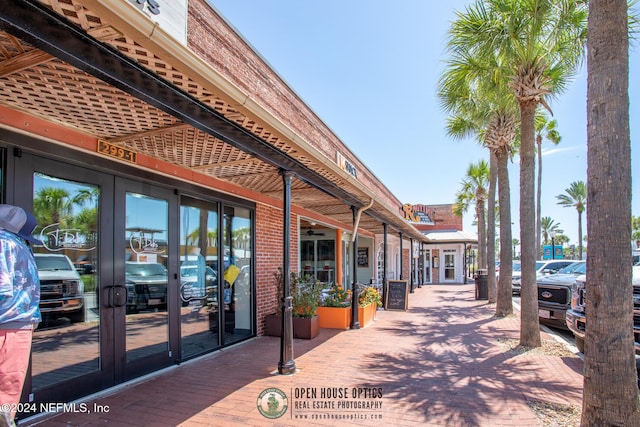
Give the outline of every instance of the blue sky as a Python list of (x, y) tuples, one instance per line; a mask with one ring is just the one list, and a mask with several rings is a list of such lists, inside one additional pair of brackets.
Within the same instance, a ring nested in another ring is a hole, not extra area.
[[(445, 131), (446, 116), (440, 107), (436, 94), (437, 81), (444, 68), (446, 32), (457, 11), (462, 11), (470, 1), (400, 0), (395, 1), (369, 0), (209, 0), (215, 7), (328, 126), (404, 204), (452, 204), (468, 166), (488, 157), (488, 153), (473, 140), (455, 141), (447, 137)], [(568, 91), (550, 103), (562, 137), (561, 144), (543, 143), (542, 215), (551, 217), (570, 239), (572, 244), (577, 244), (577, 210), (557, 205), (556, 196), (565, 192), (572, 182), (586, 179), (586, 70), (582, 70)], [(512, 203), (513, 237), (519, 238), (518, 214), (519, 162), (517, 156), (510, 168)], [(630, 78), (630, 121), (632, 142), (637, 133), (634, 124), (640, 125), (640, 112), (635, 101), (640, 99), (640, 86)], [(630, 76), (634, 76), (640, 67), (640, 45), (630, 51)], [(640, 188), (640, 160), (632, 158), (633, 188)], [(472, 210), (463, 215), (464, 230), (475, 232)], [(640, 203), (636, 196), (632, 206), (632, 214), (640, 217)], [(586, 236), (586, 216), (582, 230)]]

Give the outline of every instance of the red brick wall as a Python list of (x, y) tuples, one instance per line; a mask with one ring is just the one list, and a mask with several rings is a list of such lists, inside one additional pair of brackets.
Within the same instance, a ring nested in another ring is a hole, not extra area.
[[(256, 207), (256, 270), (255, 274), (256, 280), (257, 324), (257, 335), (264, 335), (264, 316), (276, 312), (279, 308), (279, 295), (276, 299), (276, 287), (274, 274), (283, 263), (283, 231), (283, 209), (258, 203)], [(298, 259), (298, 238), (297, 215), (291, 214), (290, 265), (291, 271), (297, 271)]]
[(407, 248), (403, 248), (402, 255), (402, 274), (403, 280), (408, 280), (410, 283), (411, 277), (411, 250)]
[(416, 224), (416, 228), (422, 231), (447, 230), (456, 230), (463, 231), (463, 218), (452, 213), (452, 209), (453, 205), (449, 204), (443, 204), (441, 205), (413, 205), (414, 210), (421, 210), (429, 214), (430, 217), (435, 224), (433, 225)]

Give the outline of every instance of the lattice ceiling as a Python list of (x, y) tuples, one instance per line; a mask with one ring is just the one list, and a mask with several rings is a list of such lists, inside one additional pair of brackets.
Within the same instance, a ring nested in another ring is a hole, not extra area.
[[(195, 128), (164, 112), (6, 33), (0, 32), (0, 103), (4, 105), (121, 145), (145, 154), (243, 187), (278, 199), (282, 199), (282, 179), (275, 167), (256, 158), (247, 153)], [(113, 46), (142, 65), (193, 96), (321, 175), (343, 188), (348, 188), (366, 203), (363, 193), (285, 140), (281, 139), (266, 125), (236, 110), (214, 93), (195, 83), (186, 76), (127, 37), (73, 0), (48, 0), (42, 2), (98, 39)], [(292, 202), (347, 225), (352, 223), (352, 212), (349, 206), (295, 178), (292, 188)], [(388, 223), (410, 232), (388, 209), (376, 203), (372, 208), (378, 216), (389, 218)], [(376, 233), (382, 233), (382, 223), (363, 214), (360, 227)]]

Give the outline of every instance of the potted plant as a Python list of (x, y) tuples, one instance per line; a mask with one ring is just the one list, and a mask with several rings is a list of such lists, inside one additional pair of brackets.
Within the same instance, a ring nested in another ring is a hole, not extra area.
[(359, 293), (359, 322), (363, 327), (374, 320), (376, 312), (378, 307), (382, 306), (382, 297), (376, 288), (369, 286)]
[(336, 284), (329, 289), (326, 296), (323, 300), (320, 307), (318, 307), (318, 315), (321, 328), (344, 329), (349, 329), (351, 318), (351, 291), (346, 289), (341, 284)]
[(316, 337), (319, 333), (319, 320), (317, 313), (323, 288), (321, 283), (311, 276), (306, 276), (300, 280), (295, 273), (292, 273), (291, 286), (291, 294), (293, 298), (293, 330), (294, 338), (311, 339)]
[[(292, 272), (290, 276), (290, 291), (293, 301), (292, 321), (294, 338), (310, 339), (316, 337), (319, 333), (319, 323), (317, 312), (323, 288), (320, 283), (309, 276), (301, 280), (295, 272)], [(283, 291), (284, 281), (282, 275), (282, 269), (278, 267), (278, 271), (274, 275), (276, 287), (275, 302), (276, 311), (272, 314), (265, 316), (265, 335), (276, 336), (280, 336), (282, 323), (281, 314), (281, 299)]]

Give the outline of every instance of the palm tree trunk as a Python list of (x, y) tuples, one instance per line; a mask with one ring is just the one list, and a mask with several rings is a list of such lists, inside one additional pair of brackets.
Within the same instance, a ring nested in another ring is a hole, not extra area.
[(520, 103), (521, 119), (520, 173), (520, 229), (521, 255), (521, 324), (520, 345), (528, 347), (539, 347), (541, 343), (539, 323), (535, 264), (536, 260), (535, 224), (534, 176), (535, 166), (534, 155), (535, 137), (534, 118), (537, 101), (524, 101)]
[(512, 292), (512, 242), (511, 219), (510, 191), (508, 169), (508, 161), (509, 155), (504, 148), (496, 152), (498, 175), (498, 188), (500, 220), (500, 272), (497, 290), (496, 315), (502, 317), (513, 313)]
[(497, 172), (497, 159), (494, 151), (490, 149), (490, 175), (487, 205), (487, 234), (486, 238), (487, 242), (487, 258), (488, 280), (488, 303), (496, 303), (496, 299), (495, 250), (495, 208), (496, 194)]
[(542, 173), (542, 161), (541, 150), (542, 136), (538, 134), (536, 138), (537, 152), (537, 166), (538, 168), (536, 193), (537, 191), (536, 200), (536, 244), (535, 249), (536, 259), (538, 259), (541, 255), (540, 245), (541, 241), (541, 195)]
[(585, 340), (584, 379), (582, 425), (586, 427), (609, 425), (640, 425), (638, 406), (638, 390), (634, 356), (632, 278), (632, 255), (628, 245), (631, 240), (631, 154), (629, 126), (627, 0), (590, 0), (588, 26), (588, 85), (587, 107), (588, 151), (587, 234), (589, 238), (589, 249), (587, 253), (587, 268), (588, 272), (586, 310), (588, 317)]
[(481, 199), (476, 201), (476, 205), (478, 226), (478, 267), (484, 269), (485, 269), (487, 265), (486, 258), (486, 252), (487, 254), (486, 245), (487, 245), (486, 232), (485, 205), (484, 200)]
[(579, 259), (582, 260), (583, 258), (583, 248), (582, 243), (583, 239), (582, 228), (582, 212), (579, 212), (578, 223), (578, 235), (579, 243), (578, 241), (579, 249)]

